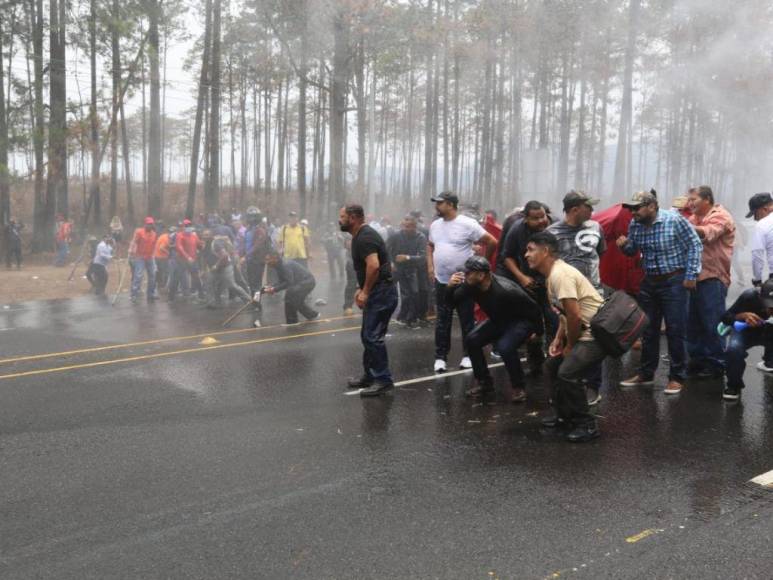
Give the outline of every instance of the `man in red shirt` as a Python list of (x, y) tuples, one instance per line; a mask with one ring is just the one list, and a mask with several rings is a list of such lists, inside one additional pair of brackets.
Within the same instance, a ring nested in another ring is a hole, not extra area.
[(55, 266), (60, 267), (64, 266), (67, 260), (69, 254), (72, 235), (72, 224), (65, 218), (63, 214), (57, 214), (56, 219), (55, 231), (56, 253)]
[(129, 256), (133, 274), (131, 288), (131, 301), (136, 305), (138, 298), (145, 270), (148, 274), (147, 289), (147, 302), (153, 302), (157, 297), (155, 292), (156, 280), (156, 267), (154, 257), (157, 234), (156, 235), (154, 218), (149, 216), (144, 219), (144, 227), (135, 230), (129, 250)]
[(202, 244), (190, 220), (185, 219), (182, 224), (182, 229), (176, 234), (175, 247), (175, 256), (176, 270), (174, 283), (170, 285), (169, 294), (169, 300), (174, 301), (178, 287), (181, 283), (185, 294), (188, 287), (186, 283), (186, 275), (190, 275), (191, 288), (198, 293), (199, 298), (204, 298), (203, 288), (200, 280), (197, 256), (198, 251)]

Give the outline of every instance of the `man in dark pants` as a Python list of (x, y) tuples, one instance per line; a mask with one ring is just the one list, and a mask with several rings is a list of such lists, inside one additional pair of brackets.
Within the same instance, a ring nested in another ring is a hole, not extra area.
[(308, 269), (296, 261), (282, 259), (276, 251), (266, 253), (266, 264), (275, 270), (278, 283), (274, 286), (267, 287), (264, 291), (268, 294), (274, 294), (285, 289), (285, 308), (286, 324), (299, 324), (298, 315), (299, 311), (307, 320), (314, 320), (320, 316), (319, 312), (312, 309), (305, 304), (305, 300), (314, 288), (316, 284), (315, 278)]
[(14, 261), (18, 270), (21, 269), (22, 257), (21, 231), (24, 226), (12, 218), (6, 227), (5, 236), (6, 250), (6, 267), (10, 270)]
[(480, 256), (473, 256), (466, 261), (463, 272), (452, 274), (446, 292), (446, 300), (454, 304), (471, 297), (489, 318), (478, 324), (466, 337), (466, 347), (472, 363), (476, 386), (466, 392), (468, 396), (477, 397), (494, 390), (493, 383), (483, 351), (486, 345), (493, 344), (503, 360), (509, 376), (512, 392), (510, 399), (513, 403), (523, 402), (526, 398), (524, 387), (524, 375), (521, 365), (518, 349), (531, 335), (538, 331), (542, 321), (536, 302), (517, 284), (503, 277), (492, 275), (489, 261)]
[(353, 266), (356, 273), (359, 289), (355, 295), (355, 302), (363, 311), (361, 333), (361, 340), (364, 348), (363, 357), (363, 377), (348, 381), (348, 388), (361, 388), (360, 395), (364, 397), (377, 396), (395, 387), (389, 367), (385, 339), (390, 318), (397, 306), (398, 296), (392, 277), (390, 261), (385, 242), (375, 229), (365, 224), (364, 209), (359, 205), (349, 205), (340, 209), (339, 216), (339, 225), (342, 231), (349, 232), (352, 236), (351, 249)]
[[(543, 203), (532, 199), (524, 206), (522, 219), (513, 223), (501, 240), (498, 261), (497, 274), (502, 275), (520, 284), (536, 301), (543, 313), (548, 343), (553, 337), (557, 324), (556, 317), (549, 305), (546, 292), (544, 277), (538, 272), (530, 268), (525, 257), (526, 247), (531, 236), (546, 229), (552, 221)], [(543, 336), (538, 336), (527, 344), (530, 372), (536, 375), (540, 372), (544, 358)]]
[(402, 220), (400, 231), (389, 238), (387, 245), (388, 251), (394, 263), (395, 278), (399, 284), (400, 300), (400, 310), (396, 321), (412, 327), (417, 325), (420, 317), (419, 304), (419, 276), (423, 272), (426, 261), (426, 253), (427, 241), (425, 236), (417, 231), (417, 224), (416, 219), (409, 215)]
[(531, 268), (539, 272), (546, 280), (548, 300), (561, 314), (558, 330), (549, 347), (549, 358), (546, 367), (553, 383), (552, 400), (555, 415), (546, 417), (541, 422), (546, 427), (557, 427), (562, 424), (571, 429), (566, 438), (572, 442), (586, 442), (600, 436), (596, 419), (590, 412), (583, 381), (594, 367), (606, 357), (606, 352), (590, 333), (590, 322), (603, 304), (603, 299), (587, 278), (582, 273), (559, 258), (559, 242), (555, 234), (545, 231), (532, 236), (527, 246), (526, 257)]
[(735, 302), (725, 313), (722, 317), (722, 323), (731, 327), (737, 321), (748, 325), (738, 330), (731, 330), (732, 334), (725, 352), (727, 383), (723, 393), (723, 399), (730, 401), (738, 400), (744, 387), (743, 376), (749, 349), (756, 346), (763, 346), (767, 352), (771, 352), (773, 348), (773, 325), (765, 322), (773, 315), (773, 278), (763, 283), (760, 289), (749, 289), (743, 292)]
[(246, 266), (247, 282), (252, 293), (258, 292), (262, 286), (265, 267), (266, 254), (270, 249), (270, 239), (267, 231), (262, 223), (260, 210), (254, 206), (250, 206), (246, 212), (247, 228), (245, 232), (244, 253), (239, 263)]
[[(459, 213), (459, 198), (452, 192), (446, 191), (432, 198), (439, 218), (431, 224), (427, 253), (428, 275), (435, 285), (437, 313), (435, 335), (435, 353), (434, 372), (439, 373), (447, 371), (447, 357), (451, 347), (451, 334), (453, 318), (453, 310), (445, 300), (446, 285), (453, 274), (463, 269), (465, 261), (474, 254), (473, 245), (478, 244), (484, 247), (486, 257), (490, 258), (495, 250), (497, 242), (477, 221)], [(459, 317), (463, 340), (474, 326), (474, 303), (470, 300), (465, 300), (455, 305)], [(466, 353), (459, 364), (459, 368), (472, 368), (472, 364)]]
[(645, 278), (642, 282), (638, 299), (649, 320), (649, 324), (644, 334), (639, 372), (633, 377), (621, 382), (620, 386), (645, 386), (652, 385), (659, 362), (661, 323), (665, 319), (670, 364), (669, 381), (663, 392), (667, 394), (679, 394), (683, 387), (687, 372), (686, 331), (688, 304), (688, 292), (696, 290), (696, 281), (701, 271), (702, 244), (698, 235), (687, 220), (678, 213), (660, 209), (657, 198), (650, 192), (638, 192), (622, 205), (632, 211), (633, 217), (628, 236), (620, 236), (616, 242), (618, 246), (625, 255), (632, 256), (640, 251)]

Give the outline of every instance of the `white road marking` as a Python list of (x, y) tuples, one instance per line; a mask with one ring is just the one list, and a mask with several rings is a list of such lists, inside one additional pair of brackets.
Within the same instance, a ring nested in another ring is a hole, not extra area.
[[(464, 374), (472, 372), (472, 369), (462, 369), (456, 371), (440, 373), (434, 373), (431, 375), (400, 381), (395, 383), (395, 387), (401, 387), (414, 384), (428, 381), (442, 379), (448, 377)], [(362, 389), (353, 389), (345, 392), (344, 395), (350, 396), (359, 395)], [(503, 362), (488, 364), (488, 368), (495, 368), (504, 366)]]
[(750, 480), (751, 483), (757, 484), (763, 487), (773, 487), (773, 469), (756, 477)]

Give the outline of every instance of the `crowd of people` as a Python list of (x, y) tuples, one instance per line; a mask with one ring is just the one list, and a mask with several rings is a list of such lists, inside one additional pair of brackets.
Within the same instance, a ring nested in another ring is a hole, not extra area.
[[(745, 360), (751, 347), (765, 347), (759, 370), (773, 373), (773, 279), (763, 280), (764, 263), (773, 274), (773, 196), (758, 193), (749, 200), (749, 217), (757, 222), (752, 242), (753, 282), (729, 308), (726, 303), (733, 270), (744, 280), (738, 265), (736, 237), (741, 231), (730, 212), (717, 202), (709, 186), (692, 187), (669, 208), (662, 207), (655, 191), (639, 192), (615, 207), (593, 214), (598, 200), (573, 190), (563, 198), (563, 218), (555, 217), (544, 203), (534, 200), (514, 210), (500, 226), (494, 210), (477, 219), (477, 207), (465, 213), (456, 194), (448, 191), (432, 198), (437, 216), (427, 227), (416, 212), (404, 217), (399, 233), (386, 231), (383, 223), (368, 223), (361, 206), (351, 205), (341, 209), (340, 227), (352, 235), (351, 252), (358, 278), (357, 304), (364, 309), (362, 340), (365, 352), (363, 374), (347, 386), (362, 389), (362, 396), (380, 394), (393, 388), (384, 339), (388, 322), (398, 305), (396, 284), (399, 288), (399, 312), (395, 321), (410, 325), (425, 319), (433, 304), (421, 292), (435, 297), (435, 373), (447, 372), (453, 311), (459, 315), (463, 351), (459, 367), (473, 369), (474, 383), (466, 395), (479, 398), (495, 390), (483, 349), (490, 344), (492, 356), (503, 359), (510, 385), (503, 389), (514, 404), (526, 400), (527, 377), (547, 371), (548, 395), (554, 412), (541, 419), (544, 427), (565, 429), (568, 440), (581, 443), (600, 436), (597, 420), (589, 409), (599, 402), (604, 359), (621, 354), (594, 333), (595, 324), (617, 291), (631, 298), (617, 304), (642, 314), (626, 337), (642, 351), (636, 375), (619, 382), (622, 387), (652, 386), (661, 360), (659, 339), (664, 330), (668, 349), (665, 395), (678, 395), (689, 379), (724, 379), (723, 400), (737, 402), (744, 387)], [(522, 367), (520, 350), (527, 354), (528, 374)]]
[[(636, 193), (622, 203), (597, 212), (598, 200), (574, 189), (563, 197), (563, 216), (555, 216), (546, 204), (535, 199), (511, 211), (500, 225), (496, 210), (481, 211), (474, 203), (464, 206), (452, 191), (431, 198), (436, 214), (429, 220), (418, 209), (405, 215), (396, 229), (387, 218), (376, 219), (356, 203), (340, 208), (338, 223), (331, 223), (317, 238), (324, 249), (331, 281), (343, 280), (343, 313), (351, 316), (355, 305), (362, 310), (363, 375), (347, 382), (364, 397), (381, 395), (394, 387), (384, 338), (390, 321), (413, 330), (434, 324), (434, 373), (448, 372), (454, 311), (460, 323), (462, 355), (457, 367), (471, 370), (475, 381), (466, 394), (475, 399), (496, 391), (485, 353), (503, 362), (509, 382), (500, 389), (513, 404), (527, 400), (527, 379), (545, 373), (552, 413), (541, 419), (545, 427), (564, 429), (570, 442), (590, 441), (601, 434), (591, 408), (599, 402), (605, 358), (621, 355), (593, 330), (615, 290), (631, 297), (624, 307), (641, 312), (641, 322), (624, 337), (642, 351), (635, 375), (620, 382), (623, 387), (652, 386), (660, 363), (668, 365), (664, 394), (679, 395), (688, 379), (724, 379), (723, 399), (736, 402), (741, 396), (749, 348), (764, 346), (760, 371), (773, 373), (773, 279), (763, 280), (765, 264), (773, 274), (773, 197), (768, 192), (752, 196), (747, 217), (757, 222), (751, 240), (752, 283), (729, 308), (726, 303), (733, 275), (743, 284), (736, 239), (744, 239), (743, 228), (716, 199), (710, 187), (700, 185), (674, 200), (671, 207), (662, 207), (655, 190)], [(96, 294), (105, 294), (111, 261), (120, 255), (129, 258), (131, 302), (190, 299), (216, 309), (230, 299), (256, 305), (261, 295), (284, 292), (285, 324), (292, 325), (321, 316), (310, 304), (316, 280), (308, 264), (315, 248), (308, 222), (291, 211), (283, 225), (274, 224), (254, 205), (225, 219), (216, 213), (168, 226), (150, 216), (128, 237), (117, 217), (102, 240), (94, 240), (87, 274)], [(57, 220), (57, 264), (65, 263), (73, 231), (64, 218)], [(664, 331), (668, 352), (665, 364), (660, 355), (660, 337)], [(12, 222), (7, 238), (20, 239), (20, 225)], [(7, 266), (21, 252), (11, 243)], [(253, 322), (260, 325), (258, 307)]]

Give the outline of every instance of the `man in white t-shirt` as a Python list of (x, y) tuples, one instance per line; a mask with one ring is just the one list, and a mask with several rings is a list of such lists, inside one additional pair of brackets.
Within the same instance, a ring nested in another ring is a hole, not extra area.
[[(445, 298), (447, 284), (454, 273), (463, 271), (466, 260), (473, 255), (473, 244), (479, 244), (484, 247), (486, 257), (490, 258), (495, 250), (498, 241), (473, 219), (458, 213), (459, 200), (456, 194), (447, 191), (431, 198), (435, 205), (438, 218), (430, 225), (427, 253), (428, 274), (430, 282), (434, 281), (437, 300), (437, 312), (435, 336), (435, 372), (444, 372), (447, 368), (447, 358), (451, 344), (451, 333), (454, 307), (447, 304)], [(458, 303), (455, 307), (458, 312), (463, 339), (474, 326), (474, 302), (470, 299)], [(459, 364), (461, 368), (473, 368), (467, 353)]]

